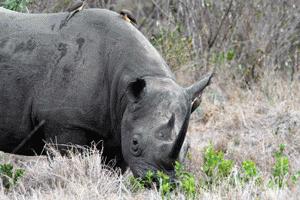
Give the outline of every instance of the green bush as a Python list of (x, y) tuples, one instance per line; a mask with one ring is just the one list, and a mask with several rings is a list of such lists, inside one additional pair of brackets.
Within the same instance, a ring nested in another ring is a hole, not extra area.
[(2, 180), (3, 186), (7, 189), (9, 189), (16, 185), (20, 178), (23, 177), (25, 171), (22, 169), (15, 169), (14, 171), (14, 168), (12, 164), (8, 163), (9, 164), (0, 164), (0, 176)]
[(269, 182), (269, 185), (272, 187), (276, 185), (277, 186), (280, 188), (281, 188), (286, 185), (288, 179), (289, 171), (289, 160), (287, 156), (285, 156), (283, 152), (284, 152), (285, 146), (284, 144), (280, 144), (279, 149), (279, 150), (275, 152), (275, 163), (272, 170), (272, 178)]
[(170, 177), (164, 173), (160, 171), (158, 171), (156, 175), (157, 175), (157, 177), (159, 185), (159, 189), (162, 196), (164, 198), (165, 196), (169, 197), (170, 193), (170, 192), (174, 187), (172, 183), (170, 181)]
[(213, 64), (223, 65), (224, 64), (227, 62), (228, 62), (232, 61), (235, 57), (235, 50), (233, 49), (229, 49), (228, 51), (216, 52), (212, 53), (211, 56), (210, 60), (212, 63)]
[(144, 189), (144, 183), (142, 179), (140, 178), (135, 178), (134, 176), (130, 176), (129, 179), (129, 185), (132, 192), (136, 192), (140, 191)]
[(233, 161), (224, 159), (224, 153), (222, 152), (215, 151), (212, 145), (209, 145), (206, 149), (204, 155), (204, 164), (202, 168), (203, 172), (205, 173), (208, 178), (207, 183), (211, 184), (229, 176), (232, 170), (233, 166)]
[(15, 11), (20, 12), (24, 11), (26, 7), (30, 1), (31, 0), (5, 0), (4, 4), (3, 2), (3, 7), (7, 9)]
[(135, 178), (134, 176), (130, 176), (129, 179), (129, 184), (132, 191), (133, 192), (137, 192), (142, 190), (145, 189), (145, 185), (146, 187), (150, 187), (153, 186), (153, 182), (154, 182), (155, 175), (153, 171), (149, 170), (146, 174), (144, 178)]
[(178, 181), (178, 185), (177, 188), (178, 188), (189, 198), (194, 198), (196, 195), (196, 181), (194, 175), (184, 169), (184, 167), (181, 163), (177, 162), (175, 164), (175, 171), (176, 177)]
[(300, 176), (300, 171), (297, 171), (292, 177), (292, 182), (295, 184), (297, 184), (298, 180), (299, 182)]
[(148, 172), (147, 170), (146, 176), (145, 174), (144, 181), (143, 179), (145, 185), (150, 186), (151, 186), (154, 180), (155, 175), (153, 171), (149, 170)]
[(242, 167), (245, 179), (249, 180), (250, 179), (256, 176), (257, 176), (257, 170), (256, 165), (253, 161), (249, 160), (244, 161), (242, 163)]
[[(201, 187), (204, 189), (211, 189), (213, 185), (217, 185), (222, 181), (227, 180), (224, 178), (228, 178), (230, 184), (241, 184), (241, 186), (252, 181), (257, 185), (261, 185), (263, 181), (255, 162), (251, 160), (246, 160), (242, 162), (241, 168), (238, 172), (234, 183), (233, 181), (234, 175), (231, 175), (234, 164), (235, 163), (231, 160), (224, 159), (224, 153), (221, 151), (216, 151), (211, 144), (205, 148), (204, 157), (204, 162), (201, 168), (205, 174), (207, 179), (201, 182)], [(178, 162), (175, 162), (175, 183), (171, 181), (169, 176), (160, 171), (156, 172), (148, 171), (146, 175), (143, 179), (130, 177), (130, 180), (133, 191), (139, 191), (146, 188), (158, 186), (161, 195), (163, 199), (170, 199), (172, 190), (175, 194), (178, 192), (184, 194), (186, 199), (195, 199), (200, 191), (197, 191), (199, 180), (197, 180), (192, 173), (188, 172), (182, 164)], [(280, 188), (286, 185), (288, 180), (290, 180), (295, 184), (300, 180), (300, 170), (291, 177), (289, 170), (289, 162), (288, 157), (284, 155), (285, 146), (280, 144), (279, 150), (275, 152), (275, 162), (272, 171), (272, 177), (269, 181), (269, 186), (272, 187), (276, 186)], [(155, 179), (156, 185), (154, 182)]]
[(156, 187), (154, 183), (153, 184), (154, 180), (156, 180), (158, 185), (159, 191), (163, 199), (166, 198), (170, 198), (171, 191), (176, 189), (179, 191), (183, 192), (186, 196), (188, 198), (194, 198), (196, 195), (196, 184), (195, 177), (184, 169), (183, 165), (176, 161), (175, 166), (175, 174), (176, 182), (171, 182), (170, 177), (164, 173), (158, 170), (155, 174), (153, 171), (148, 171), (143, 179), (139, 178), (134, 178), (133, 176), (129, 177), (129, 180), (131, 188), (133, 192), (142, 191), (140, 190), (145, 189), (145, 186), (149, 187)]
[(262, 180), (258, 173), (257, 167), (255, 162), (251, 160), (246, 160), (242, 162), (242, 166), (240, 174), (240, 177), (242, 184), (245, 183), (250, 182), (248, 181), (254, 180), (256, 184), (260, 184), (262, 181)]

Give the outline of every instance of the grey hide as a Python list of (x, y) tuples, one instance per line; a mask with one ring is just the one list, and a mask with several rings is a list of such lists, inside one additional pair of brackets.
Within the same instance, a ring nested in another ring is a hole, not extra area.
[[(46, 123), (15, 153), (25, 155), (41, 154), (45, 142), (53, 142), (57, 144), (73, 144), (90, 146), (95, 141), (100, 149), (103, 145), (103, 154), (107, 162), (116, 159), (116, 167), (120, 167), (123, 171), (129, 166), (135, 176), (143, 177), (147, 170), (162, 170), (171, 175), (174, 170), (173, 164), (179, 157), (183, 160), (188, 144), (184, 142), (192, 107), (192, 103), (201, 96), (203, 89), (209, 84), (212, 74), (207, 76), (199, 82), (187, 88), (179, 86), (175, 81), (174, 76), (165, 62), (156, 50), (142, 34), (131, 24), (122, 19), (119, 14), (111, 11), (99, 9), (87, 9), (77, 13), (66, 22), (69, 13), (41, 14), (23, 14), (0, 9), (0, 150), (11, 153), (42, 120)], [(58, 145), (59, 149), (64, 152), (66, 146)]]

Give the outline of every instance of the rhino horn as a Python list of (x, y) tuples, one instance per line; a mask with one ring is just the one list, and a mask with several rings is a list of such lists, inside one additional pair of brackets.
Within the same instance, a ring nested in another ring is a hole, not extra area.
[[(190, 96), (191, 101), (192, 103), (191, 112), (192, 112), (199, 106), (201, 101), (200, 98), (201, 95), (203, 90), (209, 85), (211, 80), (213, 76), (213, 73), (210, 73), (203, 78), (203, 79), (191, 86), (187, 88), (187, 91)], [(172, 148), (170, 153), (169, 156), (172, 159), (177, 159), (185, 139), (189, 121), (189, 115), (190, 117), (189, 113), (188, 116), (182, 126), (177, 137), (172, 145)]]
[(201, 100), (200, 98), (203, 91), (210, 83), (212, 78), (214, 74), (213, 72), (207, 75), (202, 79), (196, 83), (191, 86), (187, 88), (187, 93), (188, 93), (190, 97), (190, 101), (192, 102), (192, 107), (191, 112), (193, 112), (200, 104)]
[(180, 151), (185, 139), (188, 126), (189, 119), (186, 119), (183, 124), (183, 126), (182, 126), (180, 131), (173, 144), (172, 143), (172, 148), (170, 153), (169, 156), (172, 159), (177, 159), (180, 152)]

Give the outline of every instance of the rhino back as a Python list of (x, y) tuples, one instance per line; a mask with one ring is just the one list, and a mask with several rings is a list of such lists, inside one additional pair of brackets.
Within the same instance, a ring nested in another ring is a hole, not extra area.
[[(79, 118), (92, 110), (95, 112), (100, 110), (105, 113), (107, 99), (107, 85), (103, 80), (105, 67), (102, 52), (98, 52), (100, 44), (90, 40), (94, 37), (93, 32), (89, 33), (84, 32), (85, 28), (81, 26), (76, 27), (74, 31), (69, 27), (65, 29), (59, 27), (63, 20), (68, 14), (37, 15), (13, 14), (5, 14), (0, 23), (0, 69), (0, 109), (1, 113), (0, 120), (0, 130), (3, 138), (8, 134), (16, 139), (15, 141), (22, 139), (34, 126), (34, 117), (38, 116), (40, 119), (44, 117), (50, 118), (55, 116), (64, 121), (71, 119), (72, 123), (77, 123), (75, 119)], [(101, 116), (94, 116), (90, 113), (89, 118), (85, 117), (81, 119), (89, 121), (101, 120)], [(101, 104), (95, 106), (100, 100)]]

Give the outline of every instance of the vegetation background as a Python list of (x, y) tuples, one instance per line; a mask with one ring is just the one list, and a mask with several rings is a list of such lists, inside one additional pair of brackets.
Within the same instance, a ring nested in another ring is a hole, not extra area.
[[(300, 21), (300, 4), (299, 0), (184, 0), (87, 0), (89, 7), (97, 7), (118, 11), (124, 8), (131, 10), (136, 17), (138, 23), (137, 28), (145, 34), (166, 60), (182, 85), (189, 85), (208, 71), (215, 70), (216, 74), (212, 83), (203, 95), (201, 106), (192, 117), (188, 134), (191, 139), (191, 149), (185, 164), (186, 170), (194, 176), (196, 185), (194, 196), (188, 196), (179, 189), (170, 192), (169, 196), (162, 195), (162, 191), (154, 188), (133, 190), (130, 180), (130, 171), (121, 176), (100, 164), (100, 153), (92, 149), (86, 151), (86, 155), (73, 154), (70, 159), (58, 155), (51, 162), (43, 157), (27, 158), (1, 153), (1, 162), (11, 163), (15, 166), (25, 170), (22, 178), (8, 190), (3, 182), (0, 188), (0, 199), (154, 199), (169, 198), (183, 199), (187, 198), (206, 199), (298, 199), (300, 195), (300, 184), (298, 180), (300, 175)], [(71, 0), (0, 0), (0, 5), (22, 12), (39, 13), (63, 12), (74, 2)], [(213, 158), (228, 159), (232, 164), (228, 175), (221, 178), (211, 179), (211, 177), (217, 177), (220, 164), (213, 168), (212, 176), (206, 168), (208, 159), (207, 152), (209, 144), (218, 152), (223, 152), (224, 158), (220, 158), (217, 154), (212, 154)], [(245, 169), (245, 160), (251, 160), (256, 166), (258, 180), (240, 181), (240, 171)], [(283, 181), (281, 187), (276, 177)], [(279, 148), (285, 145), (281, 154)], [(214, 181), (209, 184), (207, 180)]]

